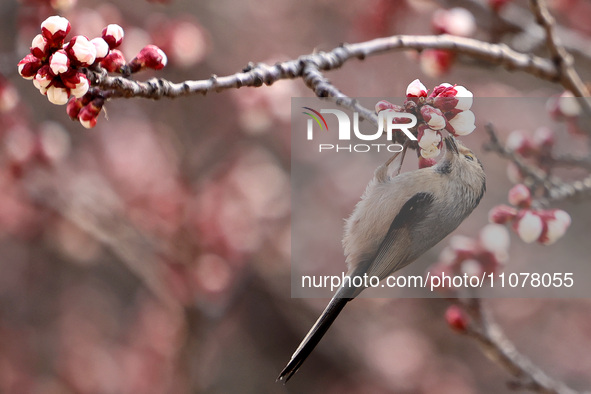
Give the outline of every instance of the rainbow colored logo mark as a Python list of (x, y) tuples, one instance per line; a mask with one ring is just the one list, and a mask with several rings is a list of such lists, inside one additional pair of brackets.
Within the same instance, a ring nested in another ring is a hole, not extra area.
[(321, 130), (325, 128), (323, 126), (320, 121), (321, 119), (328, 132), (328, 128), (327, 123), (323, 116), (317, 111), (311, 108), (307, 107), (301, 107), (312, 112), (314, 113), (304, 112), (302, 113), (305, 114), (309, 116), (314, 119), (319, 126), (320, 126)]

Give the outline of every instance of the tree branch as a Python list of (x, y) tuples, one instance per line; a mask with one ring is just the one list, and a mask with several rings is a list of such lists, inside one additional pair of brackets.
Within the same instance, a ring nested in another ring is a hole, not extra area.
[[(546, 192), (545, 196), (535, 200), (533, 206), (538, 207), (548, 206), (552, 203), (567, 200), (574, 200), (591, 197), (591, 175), (582, 180), (578, 180), (571, 183), (565, 183), (554, 177), (550, 177), (538, 168), (525, 163), (521, 156), (503, 146), (499, 140), (493, 126), (489, 123), (485, 128), (489, 135), (490, 141), (484, 145), (484, 149), (488, 151), (492, 151), (514, 163), (526, 178), (531, 178), (533, 184), (527, 186), (542, 185)], [(589, 159), (578, 159), (577, 163), (588, 165)], [(561, 159), (566, 162), (566, 158)]]
[(550, 165), (555, 165), (567, 167), (577, 167), (589, 170), (591, 170), (591, 157), (579, 157), (568, 154), (563, 155), (553, 156), (548, 159)]
[(105, 70), (86, 70), (87, 75), (92, 84), (106, 91), (105, 96), (110, 98), (123, 97), (141, 97), (155, 99), (166, 97), (171, 98), (222, 91), (245, 86), (256, 87), (263, 85), (270, 85), (281, 79), (292, 79), (302, 77), (306, 64), (314, 64), (320, 72), (339, 68), (347, 61), (354, 58), (360, 59), (397, 50), (410, 50), (439, 49), (448, 50), (482, 60), (492, 64), (500, 65), (509, 70), (523, 71), (544, 80), (556, 82), (560, 81), (560, 71), (555, 64), (547, 59), (514, 51), (504, 44), (493, 44), (474, 39), (446, 35), (422, 36), (398, 35), (354, 44), (344, 44), (328, 52), (321, 52), (302, 56), (297, 59), (277, 63), (273, 66), (262, 63), (251, 64), (241, 72), (222, 77), (212, 75), (208, 80), (186, 81), (178, 83), (156, 78), (143, 82), (136, 81), (122, 77), (109, 76)]
[(591, 104), (588, 99), (590, 95), (589, 91), (579, 75), (574, 68), (574, 61), (572, 55), (568, 53), (555, 33), (555, 20), (550, 13), (544, 0), (530, 0), (530, 7), (535, 17), (538, 24), (543, 27), (546, 33), (546, 45), (554, 61), (559, 69), (563, 86), (572, 92), (577, 97), (582, 97), (585, 111), (589, 114), (591, 113)]
[(378, 125), (377, 117), (374, 112), (364, 107), (357, 102), (357, 100), (352, 99), (344, 94), (333, 85), (320, 71), (317, 65), (309, 62), (304, 67), (302, 77), (307, 86), (314, 91), (318, 97), (333, 97), (337, 98), (337, 104), (350, 109), (359, 113), (361, 117), (367, 120), (377, 127)]
[(510, 340), (506, 337), (501, 328), (495, 321), (489, 311), (478, 297), (461, 301), (472, 318), (467, 328), (467, 335), (475, 339), (483, 349), (483, 353), (503, 367), (518, 380), (510, 383), (510, 387), (516, 389), (527, 389), (535, 392), (561, 394), (574, 394), (579, 393), (568, 387), (562, 382), (552, 378), (534, 364), (525, 356), (519, 352)]
[(550, 178), (540, 169), (536, 167), (528, 165), (522, 158), (520, 155), (508, 149), (500, 142), (492, 124), (490, 122), (484, 127), (489, 136), (490, 141), (484, 145), (484, 151), (491, 151), (496, 153), (500, 156), (513, 162), (524, 176), (525, 178), (531, 178), (533, 184), (541, 185), (548, 190), (549, 190), (558, 185), (558, 180)]
[[(526, 49), (532, 51), (538, 49), (545, 44), (545, 36), (543, 28), (536, 24), (532, 23), (531, 16), (531, 11), (512, 2), (504, 5), (503, 12), (497, 13), (485, 2), (478, 0), (438, 0), (439, 3), (446, 7), (458, 6), (468, 9), (475, 17), (478, 21), (478, 25), (487, 30), (502, 34), (515, 34), (519, 35), (513, 42), (519, 41), (519, 47), (522, 51)], [(555, 25), (555, 33), (561, 40), (565, 49), (583, 58), (587, 61), (591, 61), (591, 44), (587, 38), (582, 34), (565, 26)], [(523, 45), (524, 38), (528, 45)]]

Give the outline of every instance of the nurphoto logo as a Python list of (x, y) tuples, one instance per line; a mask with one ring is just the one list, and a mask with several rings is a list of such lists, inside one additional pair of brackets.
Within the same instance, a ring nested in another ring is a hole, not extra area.
[[(400, 130), (411, 140), (415, 141), (418, 139), (408, 130), (417, 124), (417, 119), (414, 114), (391, 111), (381, 111), (378, 116), (378, 128), (376, 132), (367, 134), (363, 133), (359, 127), (359, 112), (353, 112), (353, 123), (348, 114), (343, 111), (335, 109), (323, 109), (317, 111), (309, 107), (301, 107), (306, 111), (302, 113), (310, 117), (307, 120), (307, 140), (314, 140), (314, 128), (316, 123), (321, 132), (330, 132), (327, 120), (322, 114), (330, 114), (335, 115), (338, 123), (338, 141), (350, 141), (352, 138), (352, 134), (358, 139), (364, 141), (374, 141), (378, 139), (383, 135), (385, 130), (387, 140), (392, 141), (393, 130)], [(328, 151), (368, 152), (374, 148), (379, 152), (380, 148), (384, 147), (390, 152), (398, 152), (403, 150), (402, 144), (375, 144), (352, 144), (346, 145), (340, 144), (319, 144), (319, 152)]]

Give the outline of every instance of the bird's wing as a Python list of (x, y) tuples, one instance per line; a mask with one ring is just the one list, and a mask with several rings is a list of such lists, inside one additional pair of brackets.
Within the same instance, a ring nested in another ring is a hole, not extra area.
[[(432, 209), (434, 196), (429, 193), (422, 192), (414, 195), (404, 204), (396, 217), (394, 218), (386, 235), (379, 246), (374, 258), (370, 261), (366, 272), (368, 276), (377, 276), (381, 279), (412, 262), (409, 245), (413, 243), (411, 237), (416, 224), (422, 222)], [(400, 248), (399, 245), (406, 245), (406, 248)]]

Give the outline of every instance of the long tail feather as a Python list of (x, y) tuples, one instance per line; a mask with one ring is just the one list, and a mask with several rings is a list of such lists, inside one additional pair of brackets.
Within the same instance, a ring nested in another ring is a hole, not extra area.
[(285, 383), (294, 375), (322, 338), (347, 303), (351, 298), (343, 298), (343, 291), (338, 291), (336, 295), (332, 298), (330, 302), (319, 318), (303, 340), (295, 352), (286, 366), (282, 371), (277, 379)]

